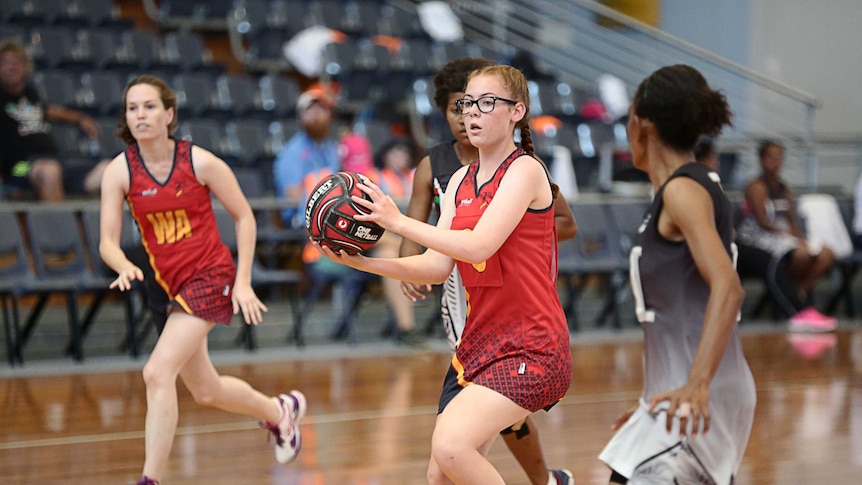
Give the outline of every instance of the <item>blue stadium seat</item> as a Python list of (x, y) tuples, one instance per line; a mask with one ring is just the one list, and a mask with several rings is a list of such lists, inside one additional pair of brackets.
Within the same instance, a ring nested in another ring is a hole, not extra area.
[(260, 107), (260, 98), (258, 82), (252, 77), (246, 74), (225, 73), (216, 79), (216, 104), (218, 109), (232, 118), (253, 115), (261, 117), (264, 112)]
[(76, 75), (72, 72), (56, 69), (47, 69), (36, 72), (33, 77), (33, 82), (44, 101), (50, 104), (54, 104), (69, 107), (77, 107), (78, 79)]
[(74, 44), (74, 38), (72, 29), (65, 27), (59, 27), (44, 25), (33, 27), (30, 31), (30, 49), (33, 60), (37, 67), (42, 69), (49, 68), (59, 68), (68, 60), (72, 59), (71, 49)]
[(122, 101), (124, 96), (125, 84), (124, 75), (114, 71), (105, 70), (101, 71), (86, 72), (80, 76), (79, 105), (95, 116), (120, 116), (123, 111)]
[(4, 23), (13, 23), (17, 25), (25, 27), (44, 24), (46, 20), (46, 15), (44, 7), (41, 0), (0, 0), (0, 19)]
[(170, 68), (176, 69), (180, 71), (191, 71), (200, 70), (206, 66), (209, 61), (203, 38), (195, 33), (178, 31), (166, 33), (162, 39), (162, 63)]
[(239, 121), (229, 121), (225, 127), (228, 146), (229, 157), (235, 166), (246, 167), (256, 167), (260, 161), (268, 157), (266, 146), (268, 142), (268, 122), (263, 120), (245, 119)]
[(112, 55), (106, 64), (108, 68), (120, 69), (130, 72), (145, 72), (157, 67), (161, 60), (161, 43), (157, 34), (145, 31), (134, 30), (121, 32), (116, 47), (112, 50)]
[(180, 123), (179, 132), (180, 137), (190, 141), (212, 152), (217, 156), (225, 160), (229, 159), (230, 153), (226, 138), (225, 131), (222, 123), (209, 119), (193, 118)]
[(177, 105), (180, 112), (192, 117), (202, 117), (214, 114), (216, 95), (216, 87), (215, 76), (206, 72), (181, 72), (172, 77), (172, 85), (177, 97)]
[(297, 100), (300, 94), (299, 86), (293, 78), (276, 74), (262, 75), (258, 82), (258, 85), (261, 102), (261, 108), (268, 113), (274, 118), (285, 118), (294, 114)]
[(608, 289), (606, 295), (605, 309), (600, 313), (597, 324), (601, 324), (608, 314), (612, 315), (614, 328), (621, 328), (620, 318), (616, 303), (617, 296), (626, 281), (625, 274), (628, 269), (628, 259), (622, 254), (619, 244), (620, 237), (618, 227), (606, 205), (602, 203), (593, 203), (579, 202), (571, 207), (578, 225), (578, 237), (559, 243), (559, 279), (568, 287), (568, 297), (566, 303), (566, 312), (571, 330), (580, 330), (580, 321), (577, 306), (579, 295), (579, 287), (573, 278), (583, 275), (604, 275), (608, 281)]

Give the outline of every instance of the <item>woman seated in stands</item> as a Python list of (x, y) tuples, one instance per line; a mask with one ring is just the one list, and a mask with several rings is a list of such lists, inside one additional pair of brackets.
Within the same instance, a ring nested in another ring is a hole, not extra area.
[[(790, 274), (798, 284), (799, 299), (810, 303), (812, 289), (834, 263), (836, 257), (829, 248), (814, 240), (808, 239), (801, 232), (795, 211), (792, 191), (780, 175), (784, 160), (784, 147), (775, 141), (767, 140), (760, 143), (758, 152), (762, 173), (746, 187), (741, 210), (741, 218), (737, 227), (737, 244), (764, 250), (777, 261), (786, 260)], [(797, 331), (829, 331), (835, 329), (836, 319), (822, 315), (811, 305), (791, 316), (790, 329)]]

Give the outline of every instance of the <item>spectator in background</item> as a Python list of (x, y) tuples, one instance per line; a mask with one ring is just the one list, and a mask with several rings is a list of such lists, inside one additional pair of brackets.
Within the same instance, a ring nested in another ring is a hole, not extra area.
[(334, 102), (334, 97), (319, 85), (315, 85), (300, 95), (297, 101), (297, 113), (300, 129), (285, 145), (279, 153), (274, 163), (274, 179), (276, 194), (283, 204), (282, 219), (287, 227), (302, 227), (304, 182), (311, 173), (317, 180), (341, 169), (338, 142), (330, 135)]
[[(334, 98), (320, 86), (313, 86), (299, 97), (297, 104), (297, 111), (301, 128), (280, 152), (273, 167), (277, 194), (284, 204), (282, 215), (285, 225), (292, 227), (303, 227), (304, 207), (307, 195), (322, 178), (341, 170), (355, 171), (376, 180), (378, 175), (374, 167), (371, 146), (367, 138), (347, 128), (340, 133), (338, 141), (330, 136), (333, 122)], [(334, 282), (340, 283), (344, 290), (344, 311), (332, 335), (332, 339), (352, 338), (351, 329), (354, 306), (371, 276), (348, 267), (334, 264), (324, 258), (311, 246), (307, 246), (301, 255), (311, 278), (319, 286)], [(414, 315), (412, 304), (401, 296), (399, 281), (383, 278), (382, 282), (384, 295), (394, 315), (399, 343), (413, 346), (421, 344), (414, 330)], [(398, 240), (393, 244), (379, 243), (371, 252), (375, 254), (385, 253), (391, 245), (391, 254), (397, 255)]]
[[(384, 192), (388, 194), (399, 207), (406, 208), (409, 202), (412, 190), (415, 170), (415, 145), (407, 139), (397, 138), (386, 143), (375, 158), (376, 172), (369, 176)], [(422, 340), (415, 330), (415, 319), (413, 303), (402, 295), (400, 280), (382, 276), (381, 281), (387, 302), (394, 315), (398, 331), (396, 337), (398, 342), (405, 345), (417, 346), (422, 344)], [(374, 257), (397, 258), (403, 237), (388, 230), (373, 249)]]
[(376, 182), (381, 189), (393, 198), (397, 204), (405, 207), (409, 201), (412, 189), (413, 177), (415, 170), (415, 146), (410, 140), (403, 138), (396, 138), (386, 143), (375, 158), (375, 164), (377, 168), (377, 177)]
[(33, 71), (33, 63), (24, 45), (16, 40), (2, 40), (0, 44), (0, 123), (0, 172), (6, 192), (10, 198), (25, 198), (32, 192), (40, 201), (59, 201), (64, 199), (65, 193), (98, 194), (102, 174), (108, 161), (103, 159), (93, 166), (70, 167), (64, 172), (64, 167), (58, 157), (58, 148), (51, 134), (50, 122), (61, 122), (75, 124), (90, 138), (95, 139), (99, 136), (99, 127), (91, 117), (78, 111), (44, 102), (33, 85), (29, 82)]
[(356, 172), (361, 174), (368, 175), (374, 170), (373, 150), (370, 142), (367, 137), (353, 131), (348, 123), (339, 136), (339, 153), (341, 160), (341, 169), (345, 171)]
[[(832, 250), (818, 241), (807, 239), (802, 233), (797, 219), (792, 191), (780, 175), (784, 160), (784, 147), (773, 140), (764, 140), (760, 145), (758, 151), (762, 173), (759, 177), (749, 183), (745, 191), (736, 238), (737, 244), (757, 248), (767, 252), (777, 261), (786, 259), (789, 274), (798, 284), (798, 301), (809, 302), (812, 289), (831, 267), (836, 259)], [(836, 328), (836, 319), (823, 315), (810, 305), (790, 317), (789, 327), (790, 331), (830, 331)]]
[[(333, 121), (334, 97), (320, 85), (313, 85), (298, 97), (296, 108), (300, 129), (285, 145), (278, 154), (273, 166), (276, 194), (282, 205), (282, 219), (285, 227), (304, 227), (304, 207), (307, 196), (321, 179), (341, 170), (343, 154), (349, 149), (356, 150), (356, 144), (342, 145), (331, 134)], [(333, 334), (333, 338), (346, 337), (353, 304), (368, 279), (363, 273), (334, 264), (327, 264), (312, 247), (307, 246), (302, 253), (302, 259), (316, 288), (322, 289), (326, 284), (337, 281), (343, 285), (345, 297), (345, 307), (340, 324)], [(306, 303), (307, 308), (317, 299), (316, 289), (312, 296), (308, 296)]]
[[(756, 278), (763, 281), (772, 300), (787, 317), (793, 318), (800, 314), (804, 317), (805, 304), (800, 298), (797, 282), (788, 273), (787, 259), (773, 257), (772, 253), (762, 248), (750, 245), (740, 240), (735, 240), (738, 251), (736, 269), (740, 277)], [(717, 173), (719, 168), (719, 156), (712, 137), (702, 136), (695, 145), (694, 152), (695, 160)]]

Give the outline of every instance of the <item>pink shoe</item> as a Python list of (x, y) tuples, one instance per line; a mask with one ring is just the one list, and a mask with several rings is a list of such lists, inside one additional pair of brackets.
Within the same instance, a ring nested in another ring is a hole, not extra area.
[(818, 311), (813, 307), (807, 307), (790, 318), (789, 325), (789, 331), (794, 332), (816, 333), (836, 331), (837, 326), (837, 322), (835, 318), (824, 315)]

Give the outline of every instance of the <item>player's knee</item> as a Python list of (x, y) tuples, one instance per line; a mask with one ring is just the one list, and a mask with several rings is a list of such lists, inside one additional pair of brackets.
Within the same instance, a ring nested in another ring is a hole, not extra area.
[(442, 485), (451, 483), (439, 467), (432, 460), (432, 464), (429, 465), (426, 475), (427, 483), (430, 485)]
[(163, 388), (176, 385), (178, 375), (178, 371), (166, 362), (161, 360), (156, 357), (151, 357), (145, 365), (142, 372), (144, 382), (148, 389)]
[(34, 185), (49, 185), (63, 182), (62, 181), (62, 167), (58, 161), (54, 159), (39, 159), (32, 164), (31, 171), (31, 179)]
[(435, 436), (432, 440), (432, 458), (436, 463), (441, 472), (444, 473), (448, 470), (458, 469), (459, 464), (459, 460), (464, 457), (467, 451), (466, 447), (462, 444), (463, 438), (453, 437), (447, 438), (441, 437), (437, 437), (435, 432)]
[(145, 384), (148, 389), (152, 389), (171, 385), (175, 385), (175, 379), (170, 379), (167, 372), (156, 362), (151, 359), (144, 367), (142, 373), (143, 379)]

